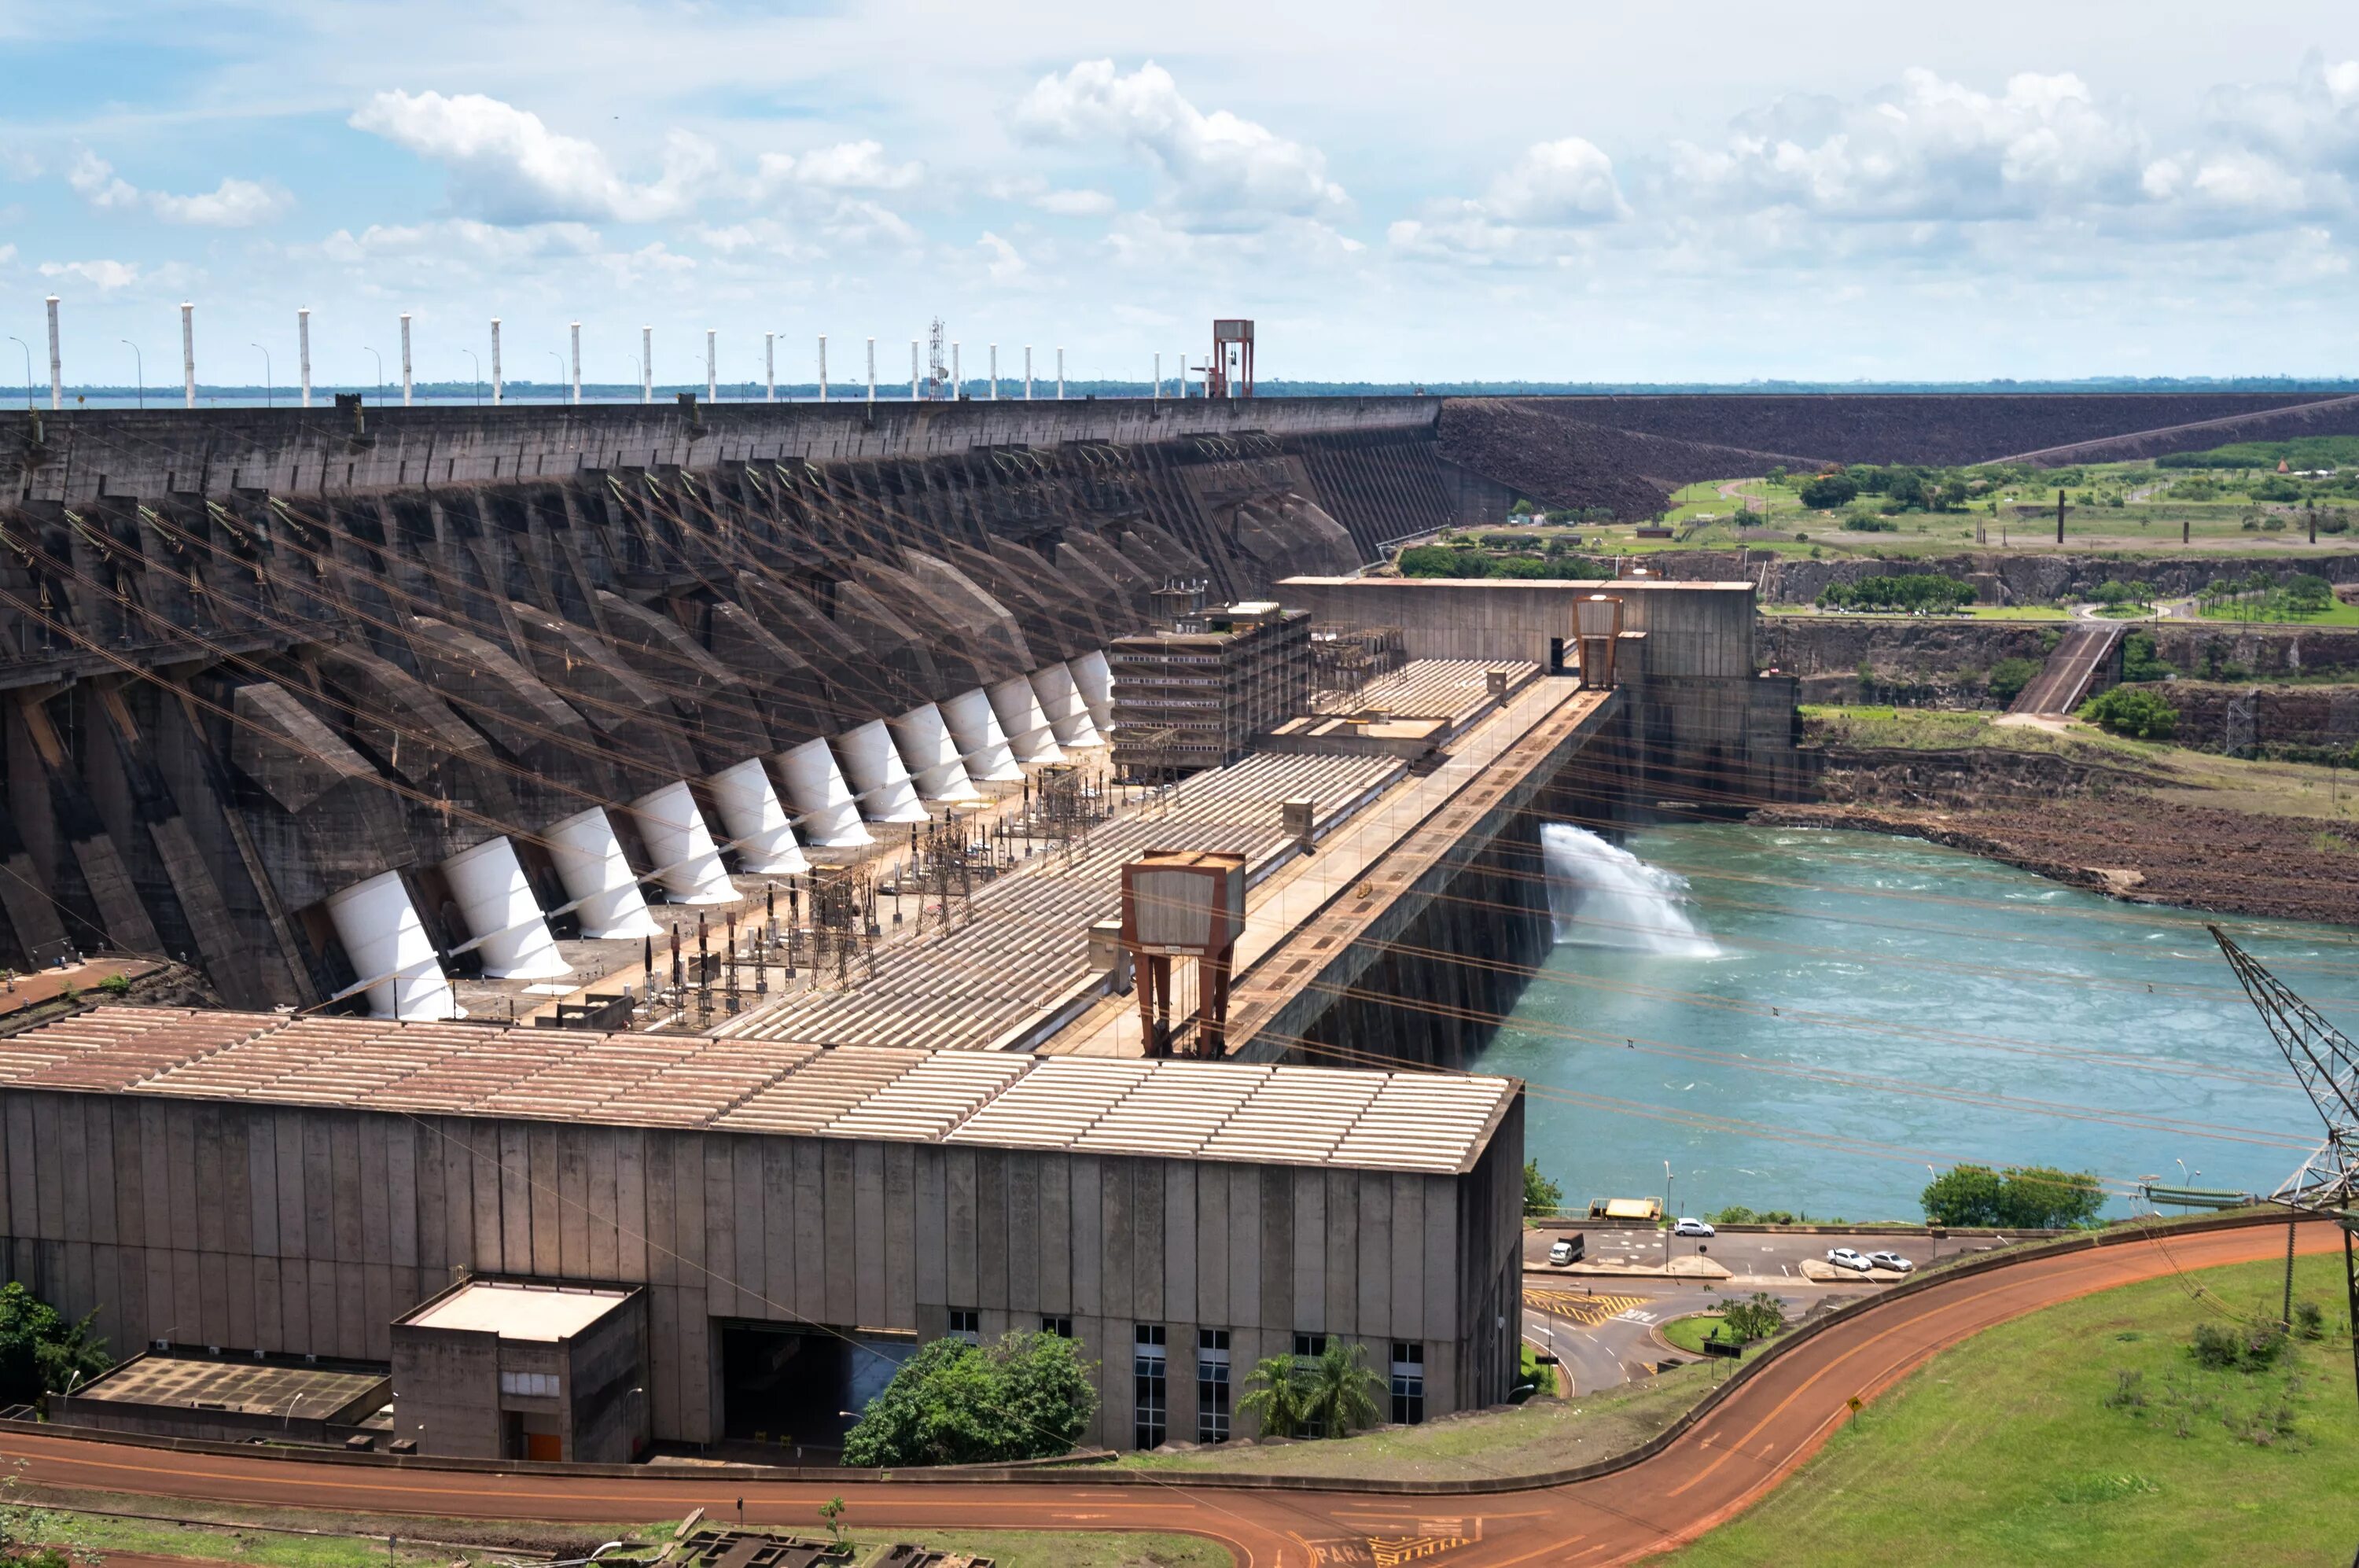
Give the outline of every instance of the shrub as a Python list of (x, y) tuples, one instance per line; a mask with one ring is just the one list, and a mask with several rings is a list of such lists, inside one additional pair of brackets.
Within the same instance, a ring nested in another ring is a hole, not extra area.
[(1086, 1431), (1096, 1404), (1092, 1379), (1074, 1341), (1046, 1334), (1008, 1334), (987, 1349), (948, 1338), (927, 1344), (898, 1368), (884, 1391), (872, 1400), (845, 1438), (843, 1463), (866, 1467), (998, 1462), (1065, 1454)]
[(2293, 1331), (2302, 1340), (2315, 1342), (2325, 1337), (2324, 1314), (2319, 1304), (2314, 1301), (2305, 1300), (2296, 1303), (2293, 1312)]
[(2010, 702), (2038, 675), (2041, 668), (2040, 662), (2026, 658), (2015, 657), (2002, 659), (1993, 666), (1986, 681), (1986, 688), (1992, 698), (2002, 702)]
[(90, 1334), (90, 1316), (71, 1323), (18, 1281), (0, 1287), (0, 1403), (29, 1403), (45, 1391), (59, 1391), (105, 1370), (111, 1363), (103, 1340)]
[(2158, 656), (2156, 637), (2150, 633), (2136, 633), (2125, 639), (2123, 681), (2130, 682), (2147, 682), (2165, 680), (2176, 673), (2174, 668)]
[(2144, 740), (2165, 740), (2175, 735), (2178, 711), (2158, 693), (2142, 687), (2124, 684), (2108, 689), (2082, 704), (2078, 716), (2113, 733)]
[(2284, 531), (2287, 526), (2286, 520), (2282, 515), (2271, 514), (2263, 519), (2260, 524), (2260, 528), (2265, 531)]
[(1873, 513), (1854, 512), (1844, 515), (1842, 525), (1846, 531), (1872, 532), (1897, 532), (1898, 525), (1890, 519)]
[(131, 991), (132, 984), (128, 976), (118, 974), (110, 975), (100, 981), (95, 988), (110, 996), (118, 998), (127, 996)]
[(2248, 1373), (2262, 1371), (2276, 1364), (2288, 1342), (2284, 1328), (2274, 1323), (2258, 1320), (2237, 1323), (2198, 1323), (2191, 1337), (2190, 1352), (2200, 1366), (2215, 1370), (2239, 1369)]

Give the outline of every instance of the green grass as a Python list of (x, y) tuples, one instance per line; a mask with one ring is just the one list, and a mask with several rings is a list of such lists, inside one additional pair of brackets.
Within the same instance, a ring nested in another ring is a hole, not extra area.
[[(1836, 1432), (1821, 1453), (1752, 1510), (1669, 1560), (1685, 1568), (1815, 1562), (1814, 1542), (1855, 1541), (1878, 1563), (1965, 1564), (2226, 1564), (2252, 1568), (2346, 1563), (2359, 1530), (2359, 1424), (2348, 1335), (2292, 1346), (2276, 1369), (2253, 1374), (2200, 1369), (2186, 1351), (2194, 1326), (2276, 1302), (2283, 1265), (2272, 1262), (2212, 1270), (2101, 1292), (1986, 1331), (1933, 1359)], [(2326, 1307), (2331, 1326), (2343, 1323), (2340, 1257), (2302, 1259), (2295, 1293)], [(2280, 1404), (2290, 1413), (2290, 1434), (2267, 1430)], [(2129, 1374), (2135, 1403), (2109, 1407)]]
[(2293, 625), (2321, 626), (2359, 626), (2359, 604), (2339, 601), (2316, 613), (2300, 615), (2279, 612), (2256, 614), (2248, 606), (2240, 606), (2232, 602), (2203, 606), (2201, 617), (2208, 621), (2242, 622), (2267, 625)]
[(1695, 1314), (1674, 1319), (1661, 1325), (1659, 1332), (1664, 1339), (1689, 1355), (1704, 1356), (1703, 1340), (1714, 1335), (1724, 1320), (1722, 1314), (1714, 1312)]
[(1584, 1464), (1628, 1451), (1663, 1430), (1710, 1390), (1715, 1369), (1696, 1362), (1664, 1374), (1568, 1400), (1539, 1397), (1520, 1407), (1407, 1427), (1386, 1428), (1345, 1440), (1313, 1441), (1266, 1446), (1232, 1443), (1172, 1454), (1129, 1454), (1119, 1461), (1123, 1467), (1169, 1473), (1210, 1470), (1276, 1475), (1415, 1479), (1477, 1479), (1551, 1470)]

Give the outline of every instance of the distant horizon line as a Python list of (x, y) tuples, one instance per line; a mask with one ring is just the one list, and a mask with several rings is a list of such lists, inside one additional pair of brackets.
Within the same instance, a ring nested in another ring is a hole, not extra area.
[[(2169, 391), (2359, 393), (2359, 378), (2276, 376), (2094, 376), (1964, 380), (1772, 379), (1644, 382), (1504, 380), (1366, 381), (1264, 379), (1256, 391), (1265, 397), (1482, 396), (1568, 397), (1859, 393), (1930, 394)], [(66, 384), (60, 394), (70, 399), (153, 400), (161, 408), (179, 407), (183, 388), (168, 382), (142, 388), (133, 384)], [(295, 383), (200, 383), (195, 390), (199, 399), (265, 405), (282, 397), (295, 403), (301, 392)], [(412, 400), (492, 403), (488, 381), (412, 379)], [(1064, 401), (1079, 401), (1094, 395), (1148, 399), (1155, 385), (1151, 380), (1083, 379), (1067, 377)], [(564, 405), (571, 401), (571, 383), (504, 378), (501, 400)], [(313, 401), (342, 394), (374, 395), (386, 407), (399, 397), (398, 383), (314, 382)], [(644, 401), (641, 383), (582, 382), (582, 400), (627, 404)], [(989, 378), (967, 378), (964, 401), (1026, 401), (1020, 378), (1001, 377), (997, 398), (988, 397)], [(770, 401), (760, 380), (718, 381), (719, 403)], [(776, 401), (818, 402), (821, 386), (811, 381), (777, 384)], [(868, 402), (867, 384), (829, 381), (827, 402)], [(681, 394), (704, 394), (705, 382), (656, 383), (652, 398), (673, 403)], [(906, 383), (878, 383), (875, 402), (911, 402)], [(30, 390), (35, 411), (46, 411), (46, 387), (38, 384)], [(1031, 401), (1058, 401), (1036, 376)], [(1201, 401), (1201, 384), (1190, 395)], [(11, 406), (0, 393), (0, 410)]]

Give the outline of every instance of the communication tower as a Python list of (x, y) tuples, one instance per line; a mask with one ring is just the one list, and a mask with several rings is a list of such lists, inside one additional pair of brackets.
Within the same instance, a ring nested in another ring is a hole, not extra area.
[(937, 316), (931, 321), (929, 341), (929, 367), (924, 387), (924, 397), (929, 400), (954, 399), (957, 390), (950, 386), (950, 374), (945, 356), (946, 328), (943, 321)]

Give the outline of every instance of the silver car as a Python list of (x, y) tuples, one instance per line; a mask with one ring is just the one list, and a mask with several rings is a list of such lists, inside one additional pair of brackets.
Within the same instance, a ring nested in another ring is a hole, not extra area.
[(1896, 1252), (1886, 1250), (1868, 1254), (1868, 1261), (1876, 1268), (1904, 1274), (1913, 1272), (1914, 1265), (1910, 1259)]
[(1709, 1238), (1716, 1236), (1716, 1231), (1712, 1225), (1701, 1218), (1690, 1217), (1680, 1217), (1673, 1227), (1674, 1236), (1683, 1237), (1701, 1237)]
[(1826, 1261), (1835, 1267), (1864, 1273), (1870, 1271), (1875, 1266), (1867, 1257), (1855, 1249), (1848, 1247), (1830, 1249), (1825, 1256)]

